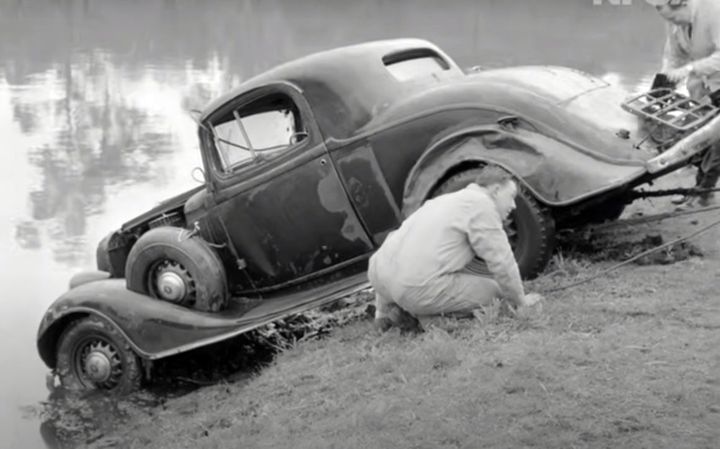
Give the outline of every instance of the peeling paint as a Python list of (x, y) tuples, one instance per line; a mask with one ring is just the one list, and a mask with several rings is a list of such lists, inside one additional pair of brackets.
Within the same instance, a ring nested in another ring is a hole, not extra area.
[(342, 214), (344, 221), (343, 225), (340, 230), (341, 235), (349, 241), (362, 240), (366, 238), (363, 232), (356, 227), (354, 222), (355, 220), (354, 212), (348, 202), (344, 190), (338, 188), (338, 180), (333, 176), (326, 176), (318, 183), (317, 190), (318, 196), (321, 204), (328, 212)]
[(344, 179), (348, 190), (348, 194), (356, 209), (361, 223), (366, 231), (371, 234), (376, 245), (383, 241), (378, 239), (378, 235), (382, 235), (395, 228), (401, 222), (401, 213), (381, 170), (372, 148), (369, 144), (363, 143), (357, 146), (346, 148), (333, 154), (336, 160), (340, 176)]

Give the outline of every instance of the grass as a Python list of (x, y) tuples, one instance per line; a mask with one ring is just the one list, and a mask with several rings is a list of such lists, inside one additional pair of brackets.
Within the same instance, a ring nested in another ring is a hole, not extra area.
[[(720, 283), (719, 230), (695, 242), (705, 251), (705, 258), (692, 258), (669, 265), (632, 265), (577, 287), (549, 294), (541, 307), (513, 319), (501, 315), (497, 304), (484, 310), (471, 320), (439, 318), (423, 322), (427, 332), (416, 336), (376, 332), (368, 319), (337, 328), (322, 339), (297, 342), (283, 350), (270, 365), (246, 380), (217, 384), (149, 406), (123, 406), (123, 423), (94, 437), (86, 447), (159, 448), (387, 448), (695, 448), (717, 449), (720, 436)], [(590, 263), (585, 258), (562, 252), (556, 256), (547, 274), (527, 285), (529, 290), (542, 291), (588, 277), (613, 262)], [(662, 224), (663, 234), (688, 233), (689, 223)]]
[[(126, 423), (111, 438), (119, 447), (188, 448), (284, 447), (305, 448), (485, 448), (716, 448), (720, 437), (720, 306), (719, 277), (706, 274), (720, 272), (718, 261), (693, 259), (670, 266), (635, 267), (547, 299), (542, 311), (515, 319), (500, 316), (495, 308), (486, 309), (477, 320), (434, 319), (424, 323), (427, 331), (419, 336), (376, 333), (368, 320), (337, 329), (328, 338), (300, 343), (280, 354), (271, 365), (249, 381), (208, 387), (149, 409), (133, 408)], [(557, 266), (563, 273), (580, 264), (564, 258)], [(540, 279), (532, 288), (565, 276), (561, 274)], [(576, 275), (589, 271), (581, 266)]]

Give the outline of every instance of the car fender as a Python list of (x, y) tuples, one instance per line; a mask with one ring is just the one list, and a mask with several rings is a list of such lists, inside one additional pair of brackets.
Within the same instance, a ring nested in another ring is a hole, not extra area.
[(511, 172), (525, 188), (529, 190), (538, 201), (552, 207), (569, 206), (604, 192), (632, 185), (636, 181), (640, 181), (647, 172), (643, 162), (628, 161), (624, 162), (610, 161), (588, 152), (579, 150), (571, 145), (529, 130), (492, 125), (476, 127), (460, 130), (435, 142), (422, 155), (411, 170), (405, 183), (402, 208), (403, 216), (407, 217), (419, 207), (450, 172), (463, 165), (496, 164)]
[(102, 279), (98, 274), (94, 280), (78, 284), (58, 298), (47, 310), (40, 324), (37, 335), (38, 350), (43, 361), (51, 368), (55, 368), (57, 344), (65, 328), (76, 319), (92, 315), (101, 317), (117, 329), (126, 339), (136, 354), (145, 359), (158, 359), (215, 343), (241, 334), (291, 314), (303, 312), (367, 287), (367, 277), (362, 273), (349, 279), (340, 286), (320, 287), (316, 290), (286, 296), (282, 301), (269, 302), (261, 300), (235, 299), (222, 312), (201, 312), (127, 290), (125, 279)]
[(63, 294), (47, 310), (41, 322), (37, 336), (38, 349), (42, 359), (52, 369), (55, 365), (55, 348), (64, 329), (75, 319), (93, 315), (103, 318), (113, 326), (125, 337), (132, 348), (140, 357), (147, 359), (155, 359), (203, 345), (197, 342), (211, 343), (212, 338), (235, 333), (238, 329), (242, 330), (248, 323), (217, 313), (204, 313), (152, 298), (126, 289), (125, 279), (105, 279), (81, 284)]

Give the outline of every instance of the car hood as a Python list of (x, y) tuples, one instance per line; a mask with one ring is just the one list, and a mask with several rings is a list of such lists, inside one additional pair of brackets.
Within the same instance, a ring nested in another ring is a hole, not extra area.
[(121, 229), (124, 230), (130, 229), (143, 224), (156, 217), (184, 206), (188, 199), (205, 188), (205, 186), (201, 185), (161, 202), (157, 206), (138, 216), (123, 224)]
[(621, 103), (631, 94), (601, 79), (571, 68), (548, 66), (527, 66), (483, 71), (468, 75), (466, 82), (472, 84), (481, 101), (529, 120), (541, 132), (592, 153), (601, 158), (617, 162), (642, 162), (654, 156), (649, 146), (636, 147), (644, 140), (644, 133), (639, 119), (621, 108)]

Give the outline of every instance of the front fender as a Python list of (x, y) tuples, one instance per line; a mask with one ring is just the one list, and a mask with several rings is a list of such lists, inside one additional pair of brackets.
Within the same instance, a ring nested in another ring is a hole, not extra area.
[(190, 349), (187, 345), (197, 345), (199, 341), (209, 344), (214, 337), (223, 336), (227, 337), (240, 329), (242, 331), (247, 324), (251, 324), (253, 320), (238, 320), (231, 310), (220, 313), (204, 313), (176, 305), (127, 290), (124, 279), (107, 279), (84, 284), (70, 290), (57, 299), (48, 309), (41, 322), (37, 337), (38, 347), (41, 357), (49, 367), (54, 367), (54, 349), (63, 330), (72, 319), (90, 315), (102, 317), (116, 327), (125, 337), (135, 352), (143, 358), (154, 359)]
[(97, 280), (77, 286), (61, 296), (49, 307), (40, 324), (37, 336), (38, 350), (43, 361), (51, 368), (55, 367), (55, 352), (59, 338), (67, 325), (75, 319), (91, 315), (102, 317), (114, 326), (121, 332), (138, 355), (147, 359), (157, 359), (211, 344), (236, 336), (288, 315), (302, 312), (335, 300), (342, 296), (367, 287), (367, 279), (363, 273), (344, 281), (343, 285), (329, 285), (268, 300), (233, 298), (225, 311), (212, 313), (196, 311), (127, 290), (125, 279), (113, 279)]
[(549, 206), (565, 206), (580, 202), (595, 195), (628, 185), (642, 178), (647, 172), (643, 162), (625, 161), (619, 162), (605, 159), (532, 131), (521, 129), (506, 130), (499, 127), (480, 127), (461, 131), (438, 142), (425, 151), (411, 171), (406, 182), (403, 199), (403, 215), (407, 217), (419, 207), (431, 194), (448, 172), (459, 165), (471, 163), (485, 164), (490, 163), (501, 166), (510, 172), (541, 202)]

